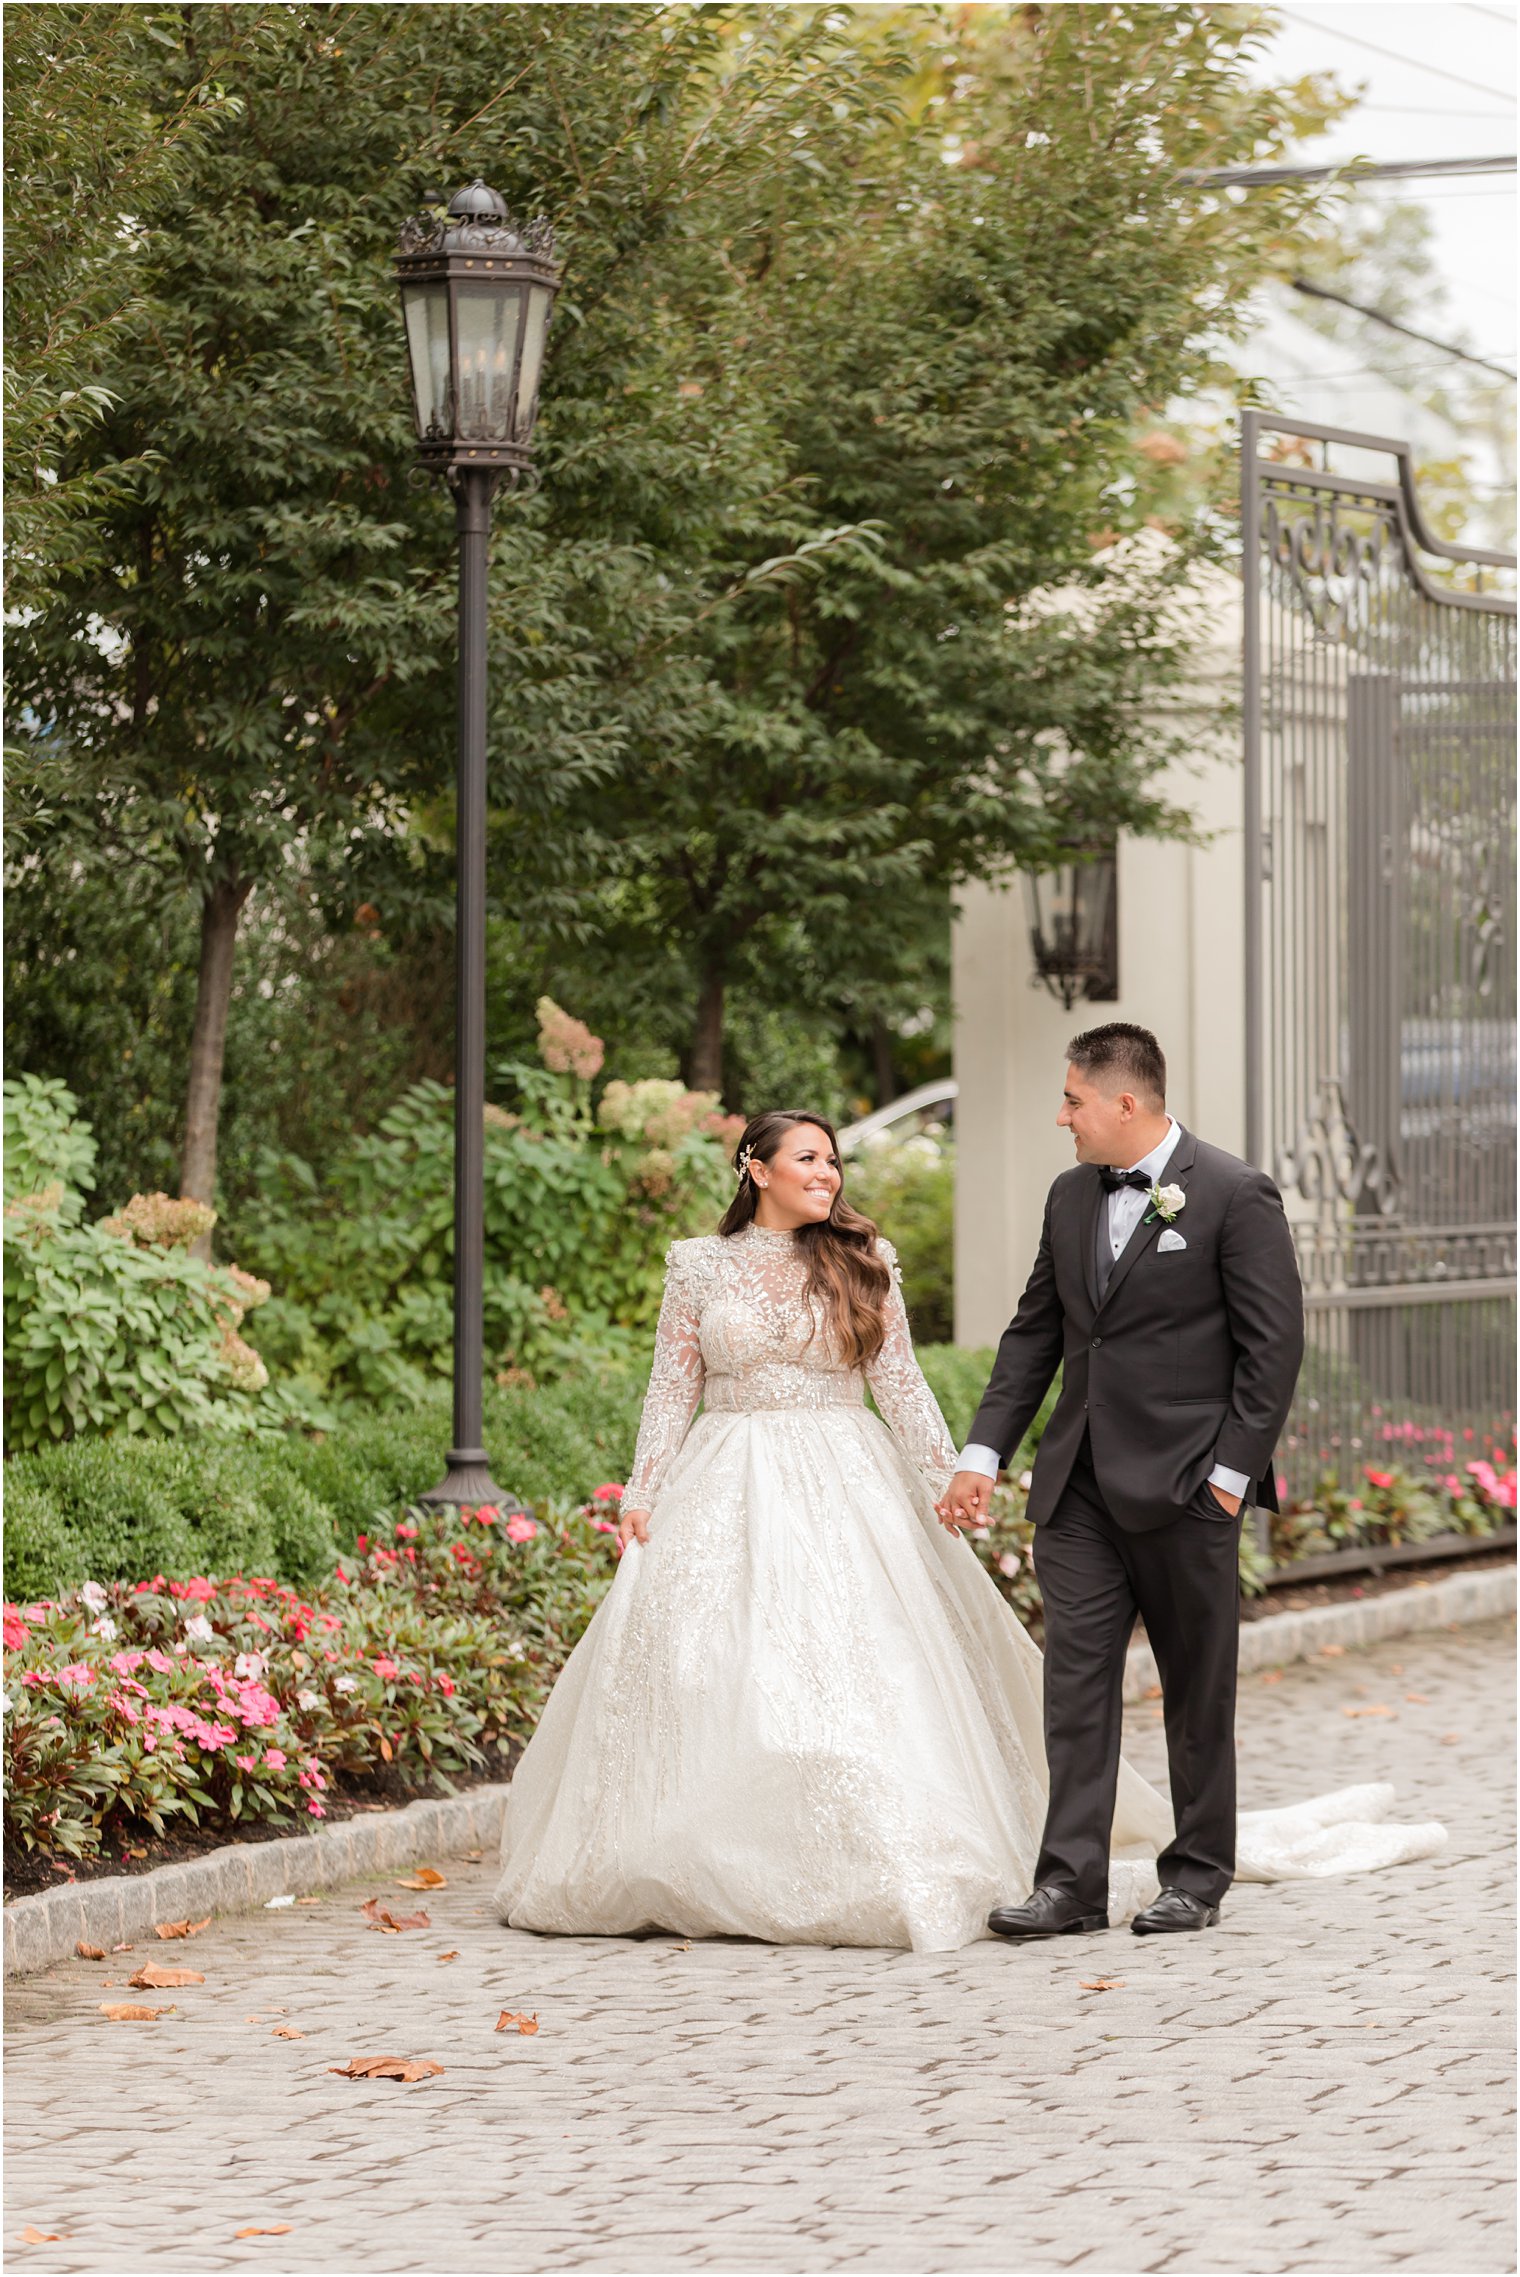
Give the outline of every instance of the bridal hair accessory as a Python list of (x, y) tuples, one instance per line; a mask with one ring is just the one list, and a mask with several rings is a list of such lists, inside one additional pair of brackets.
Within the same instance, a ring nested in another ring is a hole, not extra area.
[(753, 1147), (745, 1147), (739, 1155), (736, 1166), (736, 1175), (738, 1180), (741, 1184), (748, 1175), (753, 1154)]

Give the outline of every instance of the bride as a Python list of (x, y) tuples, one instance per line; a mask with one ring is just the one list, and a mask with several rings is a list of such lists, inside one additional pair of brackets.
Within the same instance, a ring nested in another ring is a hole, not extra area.
[[(986, 1935), (989, 1909), (1029, 1895), (1045, 1811), (1040, 1654), (971, 1549), (934, 1511), (956, 1466), (956, 1451), (914, 1356), (892, 1248), (845, 1199), (833, 1129), (819, 1115), (773, 1110), (750, 1121), (735, 1156), (738, 1190), (716, 1233), (672, 1245), (651, 1378), (619, 1529), (625, 1549), (615, 1581), (561, 1675), (509, 1789), (497, 1907), (511, 1927), (576, 1934), (737, 1934), (769, 1941), (952, 1950)], [(1239, 1819), (1239, 1876), (1269, 1881), (1388, 1864), (1441, 1847), (1441, 1828), (1377, 1825), (1392, 1790), (1370, 1786)], [(1173, 1833), (1167, 1800), (1123, 1765), (1110, 1850), (1110, 1920), (1122, 1922), (1157, 1893), (1156, 1858)]]

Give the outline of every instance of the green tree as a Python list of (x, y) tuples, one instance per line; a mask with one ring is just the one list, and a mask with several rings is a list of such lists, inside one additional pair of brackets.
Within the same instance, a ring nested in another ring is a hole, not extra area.
[[(691, 1005), (685, 1073), (704, 1088), (722, 1082), (726, 1006), (734, 986), (787, 999), (880, 992), (902, 968), (905, 908), (1103, 832), (1181, 828), (1153, 790), (1168, 750), (1150, 701), (1181, 661), (1162, 625), (1181, 553), (1152, 581), (1107, 579), (1093, 546), (1114, 525), (1137, 413), (1212, 369), (1211, 335), (1308, 201), (1301, 190), (1246, 204), (1199, 194), (1179, 170), (1269, 152), (1325, 98), (1316, 88), (1262, 91), (1246, 75), (1259, 35), (1247, 10), (1116, 8), (838, 14), (743, 10), (692, 47), (674, 94), (701, 162), (678, 178), (664, 232), (621, 262), (590, 323), (556, 359), (544, 494), (504, 542), (596, 639), (617, 706), (602, 742), (568, 778), (541, 765), (536, 704), (565, 701), (560, 659), (503, 677), (497, 717), (500, 859), (515, 901), (548, 930), (617, 949), (622, 967)], [(659, 522), (606, 475), (631, 401), (645, 448), (674, 458)], [(652, 584), (626, 550), (630, 503), (640, 507), (661, 575)], [(622, 325), (629, 377), (607, 402), (609, 343)], [(1082, 610), (1050, 608), (1043, 595), (1090, 587)]]
[(7, 598), (12, 610), (32, 610), (56, 591), (59, 578), (96, 554), (98, 518), (125, 474), (109, 457), (94, 460), (74, 450), (84, 430), (110, 406), (112, 357), (145, 291), (143, 211), (170, 196), (238, 105), (218, 79), (216, 65), (185, 74), (173, 100), (161, 103), (162, 11), (116, 6), (82, 8), (39, 2), (7, 11), (4, 23), (7, 258), (5, 266)]
[[(756, 1032), (793, 998), (836, 1027), (884, 1016), (922, 961), (925, 925), (957, 880), (1032, 858), (1096, 827), (1166, 828), (1144, 698), (1175, 663), (1154, 592), (1111, 593), (1093, 559), (1137, 407), (1188, 383), (1240, 286), (1306, 202), (1293, 191), (1238, 205), (1188, 190), (1178, 169), (1271, 154), (1310, 98), (1247, 84), (1258, 17), (1235, 7), (909, 10), (521, 6), (437, 11), (382, 5), (51, 11), (72, 32), (127, 14), (151, 27), (133, 97), (154, 121), (177, 119), (211, 73), (224, 113), (134, 215), (136, 290), (101, 359), (109, 406), (58, 454), (61, 483), (98, 483), (94, 550), (66, 566), (14, 648), (36, 773), (24, 890), (45, 925), (86, 868), (147, 909), (188, 901), (197, 931), (180, 1184), (210, 1199), (239, 923), (249, 907), (278, 942), (293, 891), (341, 933), (364, 903), (394, 940), (437, 924), (450, 846), (452, 530), (444, 501), (415, 492), (389, 258), (397, 221), (436, 183), (484, 173), (518, 210), (554, 215), (568, 262), (541, 425), (542, 493), (500, 514), (493, 584), (493, 884), (514, 925), (626, 982), (684, 1028), (687, 1077), (715, 1084), (736, 993)], [(1080, 617), (1038, 598), (1073, 583), (1093, 588)]]

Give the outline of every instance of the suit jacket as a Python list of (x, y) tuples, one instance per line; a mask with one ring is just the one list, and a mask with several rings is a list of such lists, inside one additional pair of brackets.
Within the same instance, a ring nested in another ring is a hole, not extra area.
[(1053, 1515), (1086, 1433), (1104, 1501), (1119, 1525), (1138, 1532), (1169, 1524), (1198, 1495), (1216, 1461), (1249, 1476), (1248, 1500), (1277, 1508), (1273, 1454), (1291, 1403), (1304, 1348), (1302, 1290), (1281, 1194), (1269, 1176), (1184, 1130), (1162, 1176), (1187, 1194), (1173, 1227), (1187, 1246), (1158, 1249), (1166, 1224), (1150, 1207), (1117, 1260), (1100, 1304), (1096, 1268), (1098, 1214), (1106, 1195), (1098, 1168), (1080, 1164), (1057, 1179), (1048, 1195), (1039, 1253), (1014, 1319), (1002, 1336), (992, 1376), (967, 1440), (996, 1448), (1005, 1464), (1012, 1457), (1061, 1365), (1063, 1386), (1038, 1450), (1028, 1511), (1037, 1526)]

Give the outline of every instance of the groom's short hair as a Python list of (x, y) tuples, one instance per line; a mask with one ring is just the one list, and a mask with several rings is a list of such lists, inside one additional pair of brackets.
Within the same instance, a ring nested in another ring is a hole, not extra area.
[(1068, 1060), (1083, 1075), (1103, 1083), (1113, 1083), (1132, 1090), (1157, 1111), (1165, 1106), (1166, 1065), (1163, 1053), (1154, 1034), (1140, 1026), (1123, 1022), (1111, 1022), (1080, 1033), (1068, 1046)]

